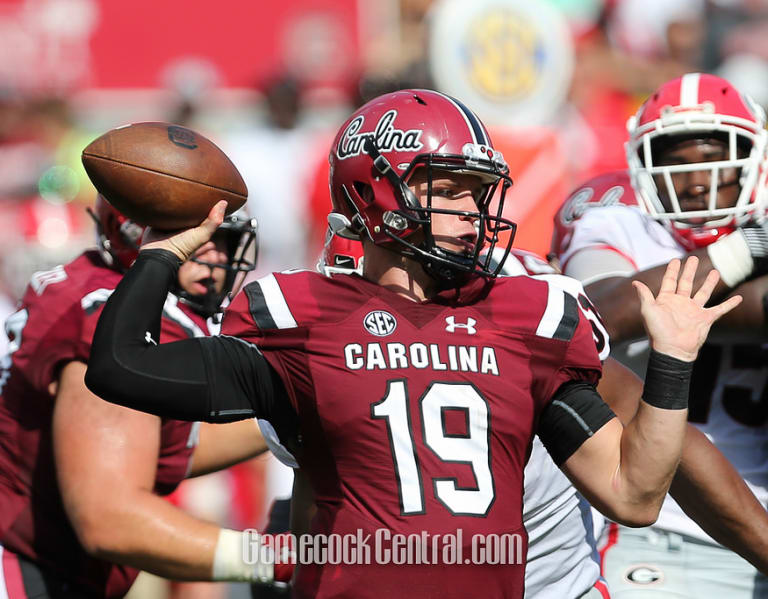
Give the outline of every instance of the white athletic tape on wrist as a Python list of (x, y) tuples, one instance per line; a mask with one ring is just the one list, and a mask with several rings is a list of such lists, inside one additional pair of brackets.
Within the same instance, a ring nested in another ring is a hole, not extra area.
[(752, 274), (754, 267), (754, 262), (746, 238), (740, 230), (736, 230), (707, 246), (707, 252), (713, 265), (718, 271), (724, 283), (732, 288), (736, 286)]
[[(221, 528), (215, 551), (212, 576), (213, 581), (231, 581), (271, 583), (274, 579), (274, 552), (269, 548), (260, 546), (258, 534)], [(256, 563), (249, 563), (245, 560), (247, 556)]]

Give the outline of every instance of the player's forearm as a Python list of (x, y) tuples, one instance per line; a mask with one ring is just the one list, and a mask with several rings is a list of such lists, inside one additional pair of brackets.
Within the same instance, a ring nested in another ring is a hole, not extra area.
[(690, 517), (715, 540), (737, 553), (749, 561), (764, 574), (768, 574), (768, 514), (739, 474), (717, 448), (697, 429), (689, 424), (686, 435), (682, 458), (669, 491), (686, 513)]
[(616, 471), (613, 484), (624, 510), (642, 509), (644, 513), (658, 513), (671, 483), (681, 455), (686, 424), (687, 410), (667, 410), (654, 407), (642, 401), (635, 416), (622, 432), (620, 462)]
[(221, 424), (202, 423), (200, 428), (198, 445), (193, 453), (189, 476), (194, 477), (220, 470), (257, 456), (263, 453), (268, 449), (258, 425), (254, 419), (247, 419), (235, 423)]
[[(641, 400), (633, 416), (634, 408), (622, 411), (632, 419), (623, 426), (616, 418), (590, 436), (565, 464), (565, 471), (584, 495), (594, 506), (611, 519), (628, 526), (647, 526), (655, 521), (681, 455), (687, 413), (686, 409), (691, 368), (689, 363), (652, 352)], [(630, 404), (636, 403), (637, 389), (634, 379), (629, 378), (624, 393), (632, 394)]]
[(147, 491), (138, 491), (130, 497), (106, 499), (89, 512), (89, 518), (78, 521), (77, 530), (81, 542), (89, 553), (104, 560), (145, 570), (162, 577), (180, 580), (212, 580), (214, 555), (220, 528), (215, 525), (195, 518)]
[(207, 412), (209, 389), (203, 355), (197, 339), (187, 340), (173, 344), (159, 346), (162, 309), (168, 292), (176, 278), (179, 263), (170, 253), (155, 250), (151, 252), (142, 252), (133, 267), (127, 272), (110, 297), (100, 317), (94, 336), (85, 382), (93, 393), (113, 403), (164, 417), (171, 417), (182, 420), (201, 420), (200, 413)]
[(166, 418), (190, 421), (229, 422), (256, 416), (268, 417), (275, 398), (276, 375), (260, 352), (252, 345), (230, 337), (197, 338), (157, 345), (163, 303), (169, 288), (176, 277), (177, 261), (170, 253), (163, 250), (142, 251), (110, 297), (100, 317), (84, 382), (93, 393), (113, 403)]
[[(639, 281), (645, 284), (655, 295), (659, 292), (667, 264), (637, 272), (629, 277), (613, 277), (596, 281), (585, 286), (586, 293), (599, 312), (607, 329), (612, 345), (646, 336), (640, 312), (640, 303), (632, 282)], [(700, 261), (693, 283), (694, 288), (699, 288), (712, 268), (712, 264), (704, 248), (690, 253), (698, 257)], [(723, 296), (729, 289), (721, 280), (714, 290), (713, 299)]]
[(692, 363), (654, 350), (650, 355), (642, 397), (635, 415), (622, 432), (620, 446), (620, 464), (614, 476), (614, 485), (625, 502), (630, 506), (636, 502), (640, 505), (653, 506), (658, 510), (670, 485), (682, 453), (687, 423), (687, 409)]
[(261, 548), (262, 539), (259, 535), (222, 528), (189, 515), (148, 491), (140, 491), (129, 497), (115, 498), (106, 509), (96, 507), (92, 512), (93, 527), (90, 531), (79, 522), (78, 533), (87, 551), (104, 560), (144, 570), (164, 578), (188, 581), (229, 581), (269, 583), (276, 579), (285, 581), (289, 579), (293, 568), (289, 563), (282, 564), (271, 547)]

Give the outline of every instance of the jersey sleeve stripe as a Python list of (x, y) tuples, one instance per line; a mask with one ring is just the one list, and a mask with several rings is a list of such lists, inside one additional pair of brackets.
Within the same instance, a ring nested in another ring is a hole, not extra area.
[(578, 325), (579, 319), (577, 300), (570, 294), (564, 293), (564, 310), (563, 315), (553, 335), (553, 338), (567, 341), (572, 338)]
[(247, 286), (245, 290), (249, 300), (249, 309), (254, 320), (261, 329), (281, 329), (294, 328), (298, 326), (291, 312), (274, 275), (269, 275), (252, 284)]
[(188, 337), (193, 338), (207, 336), (205, 332), (198, 327), (197, 324), (178, 307), (178, 298), (169, 293), (163, 308), (163, 316), (175, 323), (179, 326)]
[(255, 282), (246, 286), (244, 290), (248, 298), (249, 304), (249, 310), (254, 321), (259, 328), (265, 330), (273, 329), (277, 328), (276, 324), (271, 315), (268, 308), (259, 282)]
[(573, 337), (579, 321), (578, 306), (576, 298), (548, 282), (548, 298), (547, 305), (536, 332), (538, 336), (568, 341)]
[(99, 288), (87, 294), (81, 298), (81, 307), (86, 314), (90, 315), (95, 312), (107, 301), (114, 290), (113, 289)]
[[(576, 249), (576, 250), (567, 257), (562, 264), (562, 271), (566, 273), (568, 264), (573, 257), (582, 251), (591, 250), (605, 250), (613, 252), (619, 255), (631, 263), (635, 270), (640, 270), (637, 265), (636, 261), (628, 254), (612, 246), (605, 244), (595, 244)], [(593, 282), (603, 277), (593, 277), (590, 282)]]
[(552, 338), (561, 320), (564, 313), (564, 292), (548, 283), (548, 296), (546, 308), (537, 328), (536, 334), (543, 337)]

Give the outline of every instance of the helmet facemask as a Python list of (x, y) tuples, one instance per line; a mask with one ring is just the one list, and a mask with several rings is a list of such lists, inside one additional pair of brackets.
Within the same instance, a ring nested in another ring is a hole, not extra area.
[[(652, 218), (662, 223), (679, 242), (690, 249), (708, 244), (727, 232), (752, 220), (762, 220), (765, 206), (766, 147), (768, 133), (763, 129), (764, 113), (748, 98), (741, 95), (726, 81), (706, 75), (689, 75), (661, 87), (628, 123), (630, 137), (626, 147), (630, 175), (641, 208)], [(671, 145), (680, 144), (688, 140), (717, 140), (724, 148), (724, 155), (719, 159), (696, 161), (682, 160), (678, 163), (660, 163), (658, 155)], [(697, 172), (700, 185), (708, 188), (705, 205), (691, 207), (680, 201), (674, 179), (686, 173), (692, 178)], [(729, 206), (717, 206), (718, 199), (723, 200), (722, 191), (731, 186), (739, 188)], [(698, 104), (691, 99), (696, 96)]]
[[(225, 298), (234, 296), (239, 290), (247, 274), (255, 269), (258, 251), (255, 219), (245, 219), (231, 214), (213, 235), (212, 240), (222, 242), (227, 258), (225, 264), (209, 262), (193, 256), (189, 261), (208, 267), (212, 275), (205, 280), (206, 292), (202, 294), (192, 294), (178, 287), (176, 293), (182, 300), (202, 316), (211, 317), (221, 312), (221, 305)], [(221, 290), (217, 289), (214, 273), (214, 269), (224, 269), (225, 275)]]

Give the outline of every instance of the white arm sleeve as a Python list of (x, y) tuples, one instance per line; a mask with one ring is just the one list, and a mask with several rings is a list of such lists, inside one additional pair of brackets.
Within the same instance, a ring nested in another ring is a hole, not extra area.
[(636, 266), (621, 254), (611, 249), (605, 248), (586, 248), (573, 254), (566, 265), (565, 274), (582, 282), (584, 286), (599, 280), (612, 277), (628, 277), (636, 272)]

